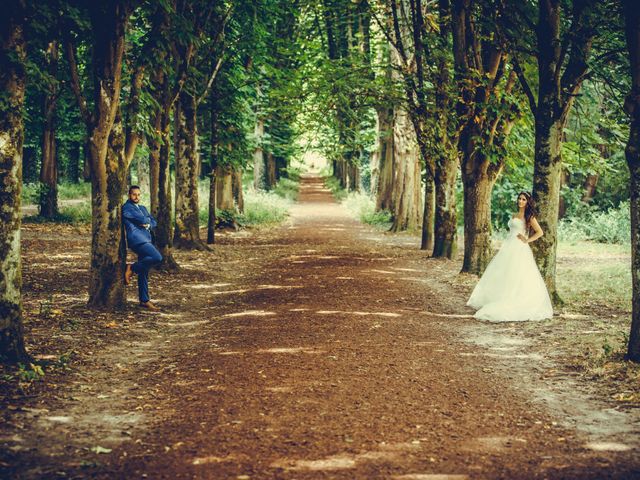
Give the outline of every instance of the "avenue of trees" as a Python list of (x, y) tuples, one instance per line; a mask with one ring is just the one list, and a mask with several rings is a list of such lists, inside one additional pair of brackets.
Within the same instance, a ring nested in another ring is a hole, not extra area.
[[(124, 253), (120, 209), (129, 182), (136, 181), (149, 193), (152, 214), (158, 219), (157, 244), (164, 258), (161, 269), (178, 269), (173, 249), (210, 249), (215, 240), (216, 211), (242, 211), (242, 173), (251, 172), (255, 189), (270, 190), (287, 171), (302, 138), (331, 162), (331, 176), (346, 191), (367, 190), (374, 197), (377, 211), (390, 213), (393, 231), (422, 230), (421, 248), (434, 257), (455, 258), (460, 228), (464, 236), (463, 272), (481, 274), (491, 258), (492, 229), (503, 223), (518, 190), (532, 190), (544, 234), (533, 250), (552, 297), (560, 302), (555, 283), (559, 220), (581, 205), (596, 205), (604, 209), (630, 202), (633, 293), (633, 314), (628, 357), (640, 362), (639, 196), (640, 164), (640, 17), (632, 0), (330, 0), (107, 0), (100, 2), (85, 0), (7, 0), (0, 23), (0, 355), (9, 362), (27, 358), (22, 332), (20, 245), (20, 211), (22, 182), (39, 182), (39, 215), (54, 220), (59, 213), (57, 189), (60, 181), (91, 183), (92, 230), (89, 307), (112, 310), (124, 306)], [(200, 238), (198, 183), (210, 177), (207, 238)]]

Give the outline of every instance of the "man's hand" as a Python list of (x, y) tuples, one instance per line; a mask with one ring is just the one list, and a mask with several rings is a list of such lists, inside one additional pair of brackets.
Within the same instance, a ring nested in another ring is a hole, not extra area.
[(150, 229), (150, 224), (143, 224), (142, 227), (148, 230)]

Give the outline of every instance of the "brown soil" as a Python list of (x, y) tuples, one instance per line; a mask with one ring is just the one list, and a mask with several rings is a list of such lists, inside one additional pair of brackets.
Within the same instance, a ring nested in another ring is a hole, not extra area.
[(588, 383), (561, 366), (550, 345), (556, 319), (531, 325), (489, 324), (473, 320), (464, 304), (472, 280), (457, 275), (458, 263), (426, 259), (410, 237), (385, 235), (355, 222), (331, 198), (318, 177), (305, 178), (289, 225), (273, 230), (220, 235), (214, 252), (177, 252), (181, 270), (177, 275), (151, 273), (151, 293), (164, 310), (154, 314), (135, 309), (135, 288), (130, 287), (131, 310), (118, 314), (97, 314), (86, 309), (88, 230), (71, 227), (30, 225), (24, 227), (24, 297), (27, 337), (34, 355), (51, 362), (43, 381), (3, 381), (0, 474), (7, 478), (102, 478), (307, 479), (316, 478), (429, 480), (479, 478), (503, 479), (640, 478), (639, 409), (621, 407), (598, 394), (598, 383)]

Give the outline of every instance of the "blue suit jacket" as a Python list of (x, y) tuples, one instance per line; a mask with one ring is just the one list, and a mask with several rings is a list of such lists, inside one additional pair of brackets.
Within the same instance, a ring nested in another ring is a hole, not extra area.
[[(150, 230), (157, 226), (156, 220), (152, 217), (144, 206), (134, 204), (128, 199), (122, 207), (122, 214), (125, 227), (127, 243), (130, 249), (145, 243), (151, 243), (152, 239)], [(149, 224), (149, 230), (142, 226), (146, 224)]]

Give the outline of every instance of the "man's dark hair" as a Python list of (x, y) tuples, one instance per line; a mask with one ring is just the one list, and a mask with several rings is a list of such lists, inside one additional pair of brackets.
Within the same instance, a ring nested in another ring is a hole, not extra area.
[(131, 194), (133, 190), (138, 189), (136, 190), (140, 190), (140, 187), (136, 185), (132, 185), (132, 187), (131, 185), (128, 192), (129, 196)]

